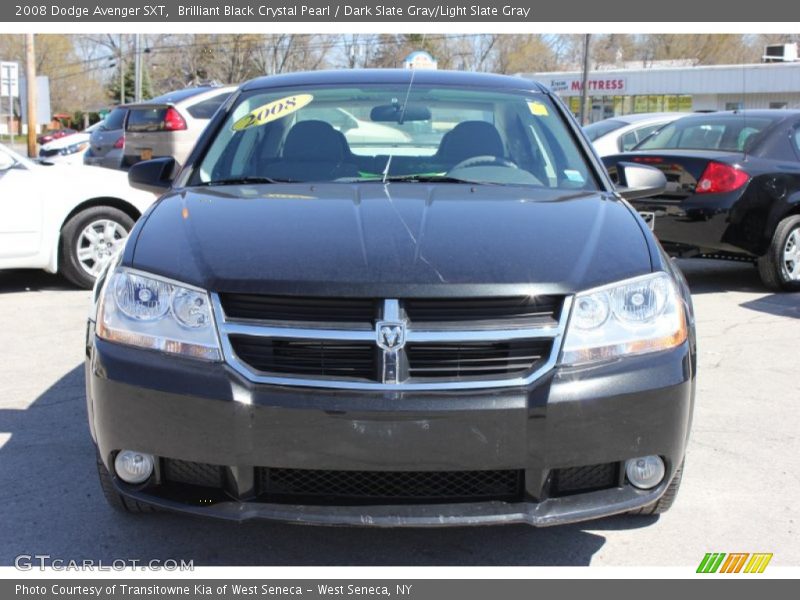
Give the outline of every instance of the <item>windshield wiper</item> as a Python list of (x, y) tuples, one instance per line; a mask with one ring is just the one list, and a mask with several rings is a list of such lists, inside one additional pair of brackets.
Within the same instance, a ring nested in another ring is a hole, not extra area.
[(267, 177), (255, 176), (248, 176), (246, 177), (240, 177), (225, 179), (215, 180), (207, 182), (202, 182), (196, 185), (203, 186), (221, 186), (230, 185), (253, 184), (296, 183), (296, 180), (286, 179), (276, 179)]

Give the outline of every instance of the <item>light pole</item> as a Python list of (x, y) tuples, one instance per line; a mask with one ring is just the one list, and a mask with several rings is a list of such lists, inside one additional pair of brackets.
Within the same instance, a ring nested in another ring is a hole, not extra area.
[(37, 98), (36, 68), (35, 55), (34, 34), (28, 33), (25, 39), (26, 75), (27, 107), (27, 148), (28, 156), (32, 158), (37, 156), (36, 144)]
[(588, 85), (589, 58), (590, 52), (590, 34), (585, 34), (584, 38), (583, 61), (583, 65), (580, 109), (580, 124), (581, 126), (585, 125), (586, 109), (586, 105), (588, 93), (587, 89)]
[(120, 82), (120, 104), (125, 104), (125, 69), (123, 49), (123, 43), (124, 41), (123, 34), (120, 34), (119, 43), (119, 60)]

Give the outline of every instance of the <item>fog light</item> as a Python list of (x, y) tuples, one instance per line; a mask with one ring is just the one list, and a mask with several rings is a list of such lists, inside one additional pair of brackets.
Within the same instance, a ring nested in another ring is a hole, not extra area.
[(128, 450), (123, 450), (117, 454), (114, 465), (117, 474), (124, 482), (132, 484), (138, 484), (147, 480), (153, 472), (154, 466), (154, 460), (152, 455)]
[(656, 486), (663, 480), (665, 473), (665, 466), (663, 460), (657, 456), (646, 456), (628, 460), (626, 463), (626, 474), (628, 479), (633, 486), (642, 489), (650, 489)]

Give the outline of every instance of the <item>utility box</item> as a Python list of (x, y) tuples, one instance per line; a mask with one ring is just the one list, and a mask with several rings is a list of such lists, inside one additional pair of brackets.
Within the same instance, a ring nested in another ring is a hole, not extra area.
[(783, 62), (793, 62), (798, 61), (798, 52), (797, 43), (786, 43), (784, 44), (778, 44), (766, 45), (764, 49), (764, 53), (762, 57), (762, 62), (766, 63)]

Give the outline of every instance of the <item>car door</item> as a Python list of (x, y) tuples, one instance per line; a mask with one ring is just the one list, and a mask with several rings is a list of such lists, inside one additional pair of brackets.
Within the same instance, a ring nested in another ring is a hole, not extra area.
[(0, 146), (0, 260), (29, 256), (39, 253), (41, 244), (43, 211), (40, 180), (31, 170), (34, 166), (18, 160)]

